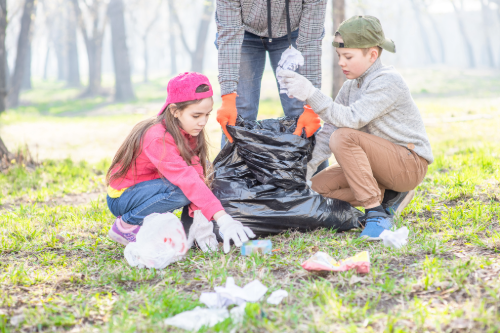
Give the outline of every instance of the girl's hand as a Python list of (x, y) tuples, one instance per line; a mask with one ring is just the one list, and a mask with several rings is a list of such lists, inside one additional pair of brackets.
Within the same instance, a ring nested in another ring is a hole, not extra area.
[(249, 240), (249, 237), (252, 238), (256, 237), (250, 228), (244, 226), (238, 221), (232, 218), (231, 216), (224, 212), (222, 216), (215, 216), (221, 212), (217, 212), (214, 216), (220, 229), (220, 233), (224, 240), (224, 252), (227, 253), (230, 251), (230, 240), (232, 239), (234, 243), (237, 247), (241, 247), (243, 243)]

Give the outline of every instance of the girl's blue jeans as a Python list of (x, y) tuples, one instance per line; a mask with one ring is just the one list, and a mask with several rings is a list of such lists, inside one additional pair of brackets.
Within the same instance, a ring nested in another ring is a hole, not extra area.
[(144, 218), (153, 213), (162, 213), (171, 212), (190, 204), (190, 202), (179, 188), (171, 183), (166, 178), (141, 182), (125, 190), (120, 197), (116, 198), (107, 197), (107, 203), (109, 208), (113, 215), (117, 216), (121, 216), (123, 221), (129, 224), (136, 225), (142, 225)]

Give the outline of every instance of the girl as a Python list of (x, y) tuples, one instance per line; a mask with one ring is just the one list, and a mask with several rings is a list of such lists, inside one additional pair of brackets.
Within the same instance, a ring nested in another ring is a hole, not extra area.
[[(157, 117), (142, 121), (135, 126), (117, 152), (107, 174), (108, 193), (107, 200), (109, 209), (117, 217), (108, 235), (111, 239), (124, 245), (134, 241), (144, 219), (148, 214), (171, 212), (189, 204), (191, 217), (193, 211), (198, 210), (209, 220), (215, 219), (224, 237), (224, 252), (229, 252), (231, 238), (237, 247), (255, 236), (251, 230), (235, 220), (225, 212), (220, 202), (209, 189), (208, 171), (209, 167), (207, 140), (205, 136), (204, 128), (213, 107), (213, 92), (208, 78), (200, 73), (186, 72), (175, 77), (169, 81), (167, 89), (167, 100)], [(198, 244), (203, 248), (210, 244)]]

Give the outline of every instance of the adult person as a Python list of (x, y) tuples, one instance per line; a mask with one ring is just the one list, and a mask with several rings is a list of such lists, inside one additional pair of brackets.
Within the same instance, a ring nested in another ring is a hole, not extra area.
[[(304, 57), (304, 65), (299, 68), (300, 73), (311, 81), (316, 88), (321, 87), (321, 45), (324, 34), (324, 25), (327, 0), (216, 0), (217, 37), (219, 80), (221, 86), (222, 104), (217, 113), (217, 119), (221, 125), (225, 135), (232, 141), (226, 129), (227, 124), (234, 126), (238, 114), (246, 120), (256, 120), (258, 111), (262, 78), (266, 60), (266, 54), (268, 52), (274, 74), (284, 51), (291, 45), (299, 50)], [(310, 109), (304, 112), (304, 102), (290, 98), (285, 94), (280, 94), (281, 103), (286, 116), (295, 117), (302, 115), (299, 123), (303, 124), (309, 137), (319, 128), (318, 116)], [(318, 168), (319, 171), (328, 165), (327, 160), (324, 166)], [(226, 142), (223, 135), (222, 146)]]

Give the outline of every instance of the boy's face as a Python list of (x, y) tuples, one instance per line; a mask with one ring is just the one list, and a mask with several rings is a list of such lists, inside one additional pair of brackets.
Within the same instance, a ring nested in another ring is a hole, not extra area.
[[(347, 79), (356, 79), (366, 72), (371, 65), (377, 60), (378, 56), (378, 51), (374, 48), (370, 48), (365, 56), (363, 49), (349, 48), (336, 48), (336, 51), (339, 56), (339, 61), (338, 63)], [(343, 40), (341, 36), (335, 36), (335, 42), (343, 43)]]

